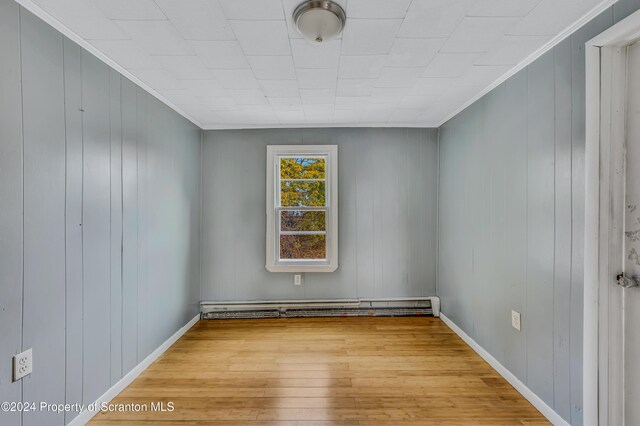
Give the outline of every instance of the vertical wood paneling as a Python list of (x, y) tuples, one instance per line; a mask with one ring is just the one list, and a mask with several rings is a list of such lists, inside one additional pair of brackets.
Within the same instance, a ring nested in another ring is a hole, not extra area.
[[(151, 206), (162, 204), (163, 198), (166, 204), (162, 210), (148, 208), (145, 216), (147, 259), (163, 259), (158, 264), (146, 269), (145, 314), (146, 334), (146, 348), (154, 348), (161, 344), (167, 336), (163, 336), (163, 331), (167, 329), (166, 324), (172, 322), (173, 306), (166, 298), (155, 298), (156, 293), (171, 296), (172, 282), (176, 282), (175, 265), (180, 261), (181, 249), (181, 235), (175, 235), (174, 230), (178, 225), (179, 218), (175, 211), (178, 207), (174, 201), (173, 184), (175, 177), (174, 163), (179, 161), (179, 155), (167, 142), (171, 121), (155, 98), (149, 97), (146, 104), (146, 174), (144, 178), (146, 205)], [(170, 223), (163, 223), (163, 217), (172, 217)], [(151, 323), (159, 327), (150, 327)]]
[(110, 297), (111, 310), (110, 315), (110, 344), (111, 354), (110, 358), (111, 370), (110, 378), (112, 386), (123, 376), (122, 367), (122, 257), (122, 155), (121, 77), (117, 72), (109, 70), (109, 100), (110, 136), (110, 269), (111, 280)]
[[(83, 377), (83, 260), (82, 239), (83, 231), (82, 222), (83, 154), (82, 113), (82, 89), (81, 48), (65, 37), (64, 42), (65, 115), (66, 139), (66, 225), (65, 233), (66, 277), (66, 359), (65, 367), (66, 377), (65, 387), (67, 403), (82, 403)], [(68, 422), (78, 414), (72, 411), (65, 413), (65, 421)]]
[[(440, 128), (440, 201), (439, 290), (443, 311), (571, 424), (582, 424), (582, 352), (583, 296), (585, 68), (583, 43), (640, 7), (639, 0), (623, 0), (600, 15), (532, 64), (459, 114)], [(480, 256), (455, 249), (464, 242), (469, 230), (466, 215), (456, 216), (460, 210), (477, 216), (490, 216), (494, 222), (475, 219), (472, 228), (490, 228), (492, 232), (477, 231), (475, 245), (484, 252)], [(491, 186), (475, 185), (483, 196), (469, 199), (466, 193), (465, 173), (482, 183), (484, 173), (492, 173)], [(523, 313), (523, 331), (519, 333), (510, 328), (509, 313), (512, 308)], [(467, 303), (470, 292), (478, 301), (470, 307)], [(485, 152), (474, 151), (474, 144)], [(456, 267), (461, 273), (450, 272)]]
[(567, 39), (554, 48), (555, 68), (555, 145), (555, 226), (554, 315), (554, 405), (556, 412), (566, 419), (570, 419), (570, 378), (571, 374), (570, 337), (570, 325), (571, 317), (569, 308), (571, 297), (570, 289), (571, 281), (571, 174), (571, 94), (572, 90), (571, 75), (571, 39)]
[[(199, 292), (200, 157), (201, 131), (155, 99), (151, 110), (146, 109), (150, 96), (69, 40), (10, 0), (0, 0), (0, 241), (0, 357), (7, 361), (23, 349), (33, 348), (34, 372), (17, 383), (11, 383), (11, 368), (0, 368), (0, 401), (66, 403), (91, 403), (198, 312)], [(2, 425), (61, 425), (73, 420), (77, 412), (59, 413), (40, 411), (0, 415)], [(148, 264), (159, 265), (156, 288), (139, 287), (139, 258), (142, 249), (145, 272)], [(147, 126), (152, 126), (154, 139), (151, 183), (147, 171)], [(143, 338), (138, 338), (138, 316), (144, 321)], [(158, 311), (150, 322), (148, 306), (158, 306)], [(146, 195), (149, 184), (154, 189), (150, 203)], [(158, 250), (147, 251), (150, 244)]]
[[(478, 341), (484, 341), (487, 348), (495, 353), (496, 358), (504, 362), (507, 356), (502, 343), (509, 332), (504, 320), (506, 312), (493, 309), (492, 299), (499, 303), (504, 303), (504, 276), (507, 269), (503, 263), (505, 256), (505, 234), (503, 225), (506, 221), (504, 179), (508, 165), (506, 139), (502, 133), (503, 127), (499, 121), (505, 107), (506, 88), (504, 87), (486, 98), (486, 102), (481, 105), (484, 120), (481, 126), (482, 143), (486, 148), (476, 155), (482, 155), (477, 164), (491, 164), (487, 171), (487, 207), (490, 213), (486, 223), (484, 235), (478, 245), (477, 255), (478, 261), (473, 263), (477, 265), (481, 279), (475, 287), (477, 300), (476, 316), (479, 322), (488, 326), (474, 328)], [(492, 254), (500, 254), (498, 259)]]
[[(505, 220), (502, 216), (503, 209), (500, 200), (502, 193), (500, 184), (504, 166), (503, 148), (498, 146), (501, 142), (497, 130), (501, 128), (496, 117), (501, 115), (504, 90), (489, 95), (475, 107), (481, 110), (483, 120), (477, 123), (478, 145), (486, 148), (476, 151), (474, 167), (480, 169), (482, 178), (478, 177), (472, 180), (479, 182), (479, 187), (474, 190), (475, 198), (474, 204), (480, 203), (488, 211), (487, 215), (470, 215), (476, 223), (472, 226), (473, 232), (474, 258), (473, 297), (476, 302), (474, 306), (475, 322), (488, 326), (474, 328), (475, 338), (478, 343), (494, 353), (504, 361), (504, 353), (500, 351), (498, 341), (505, 336), (505, 329), (502, 325), (504, 313), (492, 309), (491, 299), (496, 298), (500, 299), (504, 292), (503, 283), (497, 278), (505, 268), (494, 257), (496, 253), (502, 253), (500, 245), (495, 242), (501, 235), (496, 226), (496, 222), (503, 224)], [(487, 167), (481, 167), (480, 164), (491, 165)]]
[[(437, 133), (403, 129), (276, 129), (268, 130), (206, 132), (203, 148), (202, 300), (309, 299), (418, 296), (435, 294), (435, 254), (437, 151)], [(303, 286), (294, 286), (292, 274), (267, 272), (264, 266), (265, 204), (266, 147), (270, 144), (337, 144), (339, 151), (340, 222), (339, 227), (339, 269), (333, 274), (306, 274)], [(416, 178), (411, 195), (406, 184), (410, 175)], [(421, 229), (432, 229), (431, 236), (419, 233)], [(418, 169), (410, 170), (410, 164), (415, 164)], [(409, 256), (411, 251), (416, 251), (416, 257)], [(408, 213), (410, 205), (416, 212)], [(419, 271), (413, 277), (409, 271)], [(422, 176), (432, 179), (424, 182)]]
[(137, 87), (128, 80), (123, 78), (122, 83), (122, 191), (123, 199), (122, 294), (123, 301), (122, 312), (122, 364), (123, 372), (130, 371), (138, 362), (138, 319), (137, 315), (138, 297), (138, 191), (137, 164)]
[[(407, 163), (405, 179), (405, 183), (407, 190), (407, 206), (406, 210), (407, 220), (405, 225), (408, 233), (415, 233), (425, 236), (425, 240), (433, 238), (422, 219), (424, 212), (423, 206), (425, 201), (429, 196), (422, 197), (418, 195), (423, 182), (429, 182), (425, 179), (431, 168), (429, 163), (423, 163), (421, 139), (427, 137), (423, 130), (410, 132), (407, 142)], [(407, 239), (407, 246), (406, 269), (407, 273), (408, 289), (410, 293), (419, 291), (422, 284), (420, 281), (426, 276), (429, 263), (436, 259), (425, 259), (424, 254), (424, 239)], [(426, 194), (430, 187), (426, 184)]]
[[(7, 364), (11, 357), (22, 350), (22, 332), (23, 246), (23, 194), (22, 115), (20, 45), (20, 26), (19, 7), (15, 2), (0, 1), (0, 80), (0, 157), (0, 284), (0, 342), (0, 359)], [(22, 382), (12, 383), (12, 375), (11, 368), (0, 368), (0, 401), (19, 401), (21, 396)], [(15, 413), (2, 413), (2, 421), (8, 426), (20, 425), (20, 413)]]
[[(438, 201), (439, 150), (439, 137), (437, 129), (424, 129), (416, 142), (419, 146), (419, 156), (421, 165), (418, 179), (426, 184), (425, 194), (422, 198), (417, 195), (419, 191), (410, 192), (410, 199), (420, 198), (419, 210), (420, 209), (419, 223), (415, 227), (421, 231), (416, 234), (424, 236), (420, 241), (420, 259), (424, 264), (424, 268), (419, 268), (418, 273), (411, 276), (412, 288), (415, 288), (416, 294), (420, 291), (427, 293), (437, 287), (437, 277)], [(425, 143), (421, 141), (430, 141), (433, 143)], [(413, 154), (409, 153), (411, 159)], [(432, 226), (435, 221), (436, 226)], [(424, 279), (425, 276), (430, 278)]]
[[(452, 123), (448, 123), (440, 129), (440, 153), (439, 166), (440, 170), (439, 209), (439, 255), (438, 266), (439, 294), (442, 305), (447, 307), (446, 314), (470, 336), (474, 335), (472, 315), (474, 311), (469, 307), (472, 281), (472, 264), (473, 254), (472, 245), (469, 239), (469, 220), (466, 185), (471, 171), (470, 138), (468, 134), (473, 117), (467, 109)], [(446, 143), (450, 140), (455, 140), (455, 143)]]
[[(23, 348), (33, 348), (36, 367), (29, 377), (23, 381), (23, 401), (46, 401), (52, 403), (63, 403), (65, 398), (65, 154), (64, 80), (63, 73), (63, 38), (59, 33), (26, 11), (21, 10), (22, 75), (24, 146), (24, 302)], [(64, 415), (36, 411), (23, 413), (23, 425), (64, 424)]]
[[(508, 107), (504, 109), (504, 121), (508, 123), (506, 137), (510, 142), (507, 146), (508, 151), (509, 165), (507, 172), (508, 180), (506, 184), (508, 197), (505, 214), (510, 249), (506, 254), (504, 266), (508, 272), (505, 291), (507, 305), (504, 309), (505, 320), (510, 318), (510, 310), (514, 309), (527, 318), (526, 300), (527, 228), (527, 140), (526, 136), (527, 120), (527, 75), (526, 70), (517, 74), (505, 83), (506, 93), (505, 101), (507, 106), (520, 105), (519, 109)], [(520, 334), (512, 328), (507, 336), (507, 341), (512, 350), (506, 352), (505, 364), (520, 380), (526, 380), (526, 364), (527, 360), (526, 343), (527, 322), (526, 318)]]
[(612, 6), (613, 12), (613, 18), (615, 23), (618, 22), (640, 9), (640, 0), (619, 0)]
[(359, 160), (353, 166), (355, 170), (355, 198), (357, 219), (356, 224), (356, 267), (357, 295), (372, 298), (376, 297), (375, 284), (374, 230), (375, 220), (374, 202), (375, 198), (374, 189), (375, 183), (370, 174), (370, 165), (374, 163), (372, 142), (369, 140), (367, 149), (361, 151), (358, 156)]
[(141, 88), (136, 88), (136, 111), (137, 165), (137, 173), (138, 239), (138, 264), (137, 287), (138, 293), (137, 302), (138, 346), (138, 362), (140, 362), (149, 354), (147, 340), (147, 309), (148, 305), (147, 278), (147, 178), (147, 95)]
[(340, 141), (339, 151), (338, 172), (339, 200), (338, 204), (340, 209), (338, 239), (340, 264), (338, 269), (334, 273), (324, 274), (307, 274), (304, 289), (306, 299), (353, 298), (357, 297), (356, 284), (356, 244), (355, 187), (356, 169), (350, 166), (357, 161), (357, 151), (354, 146), (358, 144), (357, 129), (345, 129), (343, 138), (338, 139), (336, 134), (327, 135), (321, 129), (316, 129), (310, 134), (314, 137), (304, 137), (305, 143), (314, 144), (336, 144)]
[(110, 324), (111, 254), (111, 232), (110, 223), (111, 207), (110, 186), (111, 182), (110, 169), (111, 148), (109, 110), (109, 68), (90, 54), (83, 52), (81, 56), (82, 64), (83, 130), (84, 151), (83, 174), (83, 326), (83, 402), (88, 403), (94, 401), (110, 386), (111, 380)]
[(554, 322), (553, 311), (534, 309), (539, 306), (554, 307), (554, 279), (555, 209), (554, 183), (555, 165), (555, 144), (554, 51), (549, 51), (528, 67), (527, 120), (527, 278), (526, 286), (527, 320), (527, 348), (535, 348), (536, 355), (527, 357), (527, 376), (530, 389), (546, 401), (554, 401), (554, 378), (552, 366), (554, 362)]

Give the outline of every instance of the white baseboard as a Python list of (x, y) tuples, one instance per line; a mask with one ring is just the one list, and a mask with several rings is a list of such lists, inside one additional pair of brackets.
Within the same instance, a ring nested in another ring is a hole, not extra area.
[(532, 391), (505, 367), (501, 364), (488, 352), (477, 343), (444, 314), (440, 312), (440, 317), (445, 324), (449, 327), (459, 336), (477, 353), (486, 361), (502, 376), (537, 409), (555, 426), (569, 426), (571, 425), (567, 422)]
[[(111, 401), (118, 394), (131, 383), (152, 363), (161, 355), (183, 335), (201, 318), (199, 313), (185, 325), (177, 331), (156, 349), (101, 396), (92, 404), (88, 404), (99, 408), (102, 403)], [(71, 426), (77, 426), (84, 425), (97, 414), (100, 410), (87, 410), (86, 408), (67, 425)]]

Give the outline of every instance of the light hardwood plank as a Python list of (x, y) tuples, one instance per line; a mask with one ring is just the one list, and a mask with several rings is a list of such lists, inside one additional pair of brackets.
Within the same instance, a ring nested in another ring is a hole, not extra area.
[(533, 426), (549, 424), (540, 413), (442, 322), (438, 318), (411, 317), (407, 318), (327, 318), (201, 321), (197, 324), (113, 400), (112, 404), (138, 404), (149, 407), (154, 403), (173, 403), (176, 410), (169, 412), (121, 412), (99, 413), (90, 423), (97, 425), (301, 425), (452, 425), (522, 425)]

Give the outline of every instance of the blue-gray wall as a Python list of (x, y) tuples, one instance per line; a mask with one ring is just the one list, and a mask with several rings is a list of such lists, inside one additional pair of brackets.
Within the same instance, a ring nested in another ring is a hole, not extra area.
[[(91, 403), (199, 312), (200, 130), (12, 1), (0, 1), (0, 401), (45, 401), (53, 403)], [(62, 425), (76, 415), (39, 412), (0, 414), (0, 425)], [(34, 372), (20, 382), (11, 383), (11, 356), (28, 348), (33, 348)]]
[[(573, 426), (582, 424), (582, 358), (584, 201), (585, 95), (585, 42), (639, 8), (640, 0), (623, 0), (600, 15), (543, 56), (462, 112), (440, 128), (439, 240), (439, 291), (443, 312)], [(512, 308), (522, 313), (522, 332), (513, 330), (510, 318)]]
[[(203, 146), (202, 300), (319, 299), (369, 297), (435, 296), (437, 205), (437, 131), (433, 129), (311, 129), (206, 131)], [(339, 152), (339, 269), (332, 273), (308, 273), (302, 286), (293, 286), (293, 273), (269, 273), (265, 268), (265, 207), (266, 147), (271, 144), (337, 144)]]

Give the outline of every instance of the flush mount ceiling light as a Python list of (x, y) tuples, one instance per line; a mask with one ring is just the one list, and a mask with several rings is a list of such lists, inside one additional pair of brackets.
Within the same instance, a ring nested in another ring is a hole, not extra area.
[(315, 44), (320, 44), (335, 37), (341, 32), (345, 25), (346, 15), (341, 6), (330, 0), (308, 0), (298, 6), (293, 13), (293, 19), (294, 25), (298, 32), (306, 39)]

